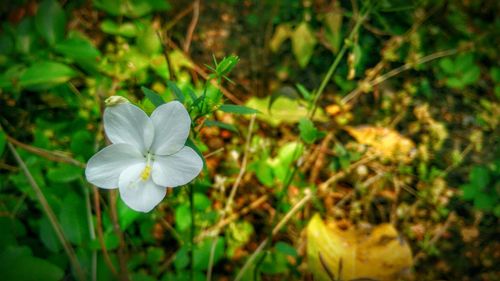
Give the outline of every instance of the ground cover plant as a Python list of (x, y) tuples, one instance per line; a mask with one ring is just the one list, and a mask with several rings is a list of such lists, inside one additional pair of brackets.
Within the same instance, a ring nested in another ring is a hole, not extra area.
[(417, 280), (499, 280), (500, 155), (498, 126), (500, 119), (500, 22), (498, 1), (300, 0), (285, 1), (83, 0), (72, 1), (28, 0), (2, 2), (0, 37), (0, 280)]

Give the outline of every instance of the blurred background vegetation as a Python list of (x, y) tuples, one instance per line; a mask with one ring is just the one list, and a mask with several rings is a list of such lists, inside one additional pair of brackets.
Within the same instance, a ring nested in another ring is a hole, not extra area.
[[(438, 0), (329, 1), (325, 0), (257, 1), (216, 0), (212, 1), (153, 0), (2, 1), (0, 44), (0, 280), (234, 280), (350, 280), (371, 276), (371, 280), (499, 280), (500, 155), (499, 151), (500, 91), (500, 5), (498, 1)], [(147, 215), (129, 210), (114, 192), (99, 191), (84, 180), (85, 162), (106, 143), (101, 121), (104, 99), (112, 95), (122, 95), (151, 113), (159, 97), (166, 101), (178, 98), (189, 108), (202, 96), (209, 109), (193, 113), (197, 132), (191, 138), (206, 159), (205, 171), (194, 183), (195, 223), (193, 229), (187, 188), (170, 189), (164, 202)], [(244, 105), (261, 111), (254, 116), (243, 108), (221, 107), (222, 103)], [(194, 260), (190, 266), (190, 234), (195, 235)], [(356, 267), (364, 276), (349, 271)]]

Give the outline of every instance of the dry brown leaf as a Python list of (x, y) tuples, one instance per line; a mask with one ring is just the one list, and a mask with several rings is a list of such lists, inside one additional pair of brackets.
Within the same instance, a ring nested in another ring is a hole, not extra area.
[(355, 138), (358, 143), (371, 146), (376, 153), (378, 153), (383, 157), (389, 160), (406, 162), (410, 162), (414, 157), (416, 150), (414, 142), (408, 138), (403, 136), (397, 131), (387, 128), (381, 127), (361, 126), (359, 127), (347, 127), (345, 128), (348, 133)]
[(322, 281), (341, 280), (353, 280), (363, 278), (367, 280), (377, 280), (382, 281), (397, 280), (407, 274), (413, 263), (411, 250), (407, 243), (402, 239), (394, 227), (389, 224), (383, 224), (370, 229), (350, 228), (343, 230), (334, 223), (326, 225), (317, 213), (312, 218), (307, 227), (307, 248), (308, 268), (313, 274), (316, 280)]

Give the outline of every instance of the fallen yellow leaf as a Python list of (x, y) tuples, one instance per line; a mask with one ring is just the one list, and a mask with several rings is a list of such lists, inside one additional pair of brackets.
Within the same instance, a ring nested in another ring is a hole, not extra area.
[(361, 126), (359, 127), (345, 127), (346, 131), (353, 137), (355, 138), (358, 143), (371, 146), (375, 152), (380, 154), (383, 157), (392, 160), (406, 162), (410, 162), (414, 157), (416, 150), (414, 142), (410, 139), (401, 135), (399, 132), (391, 129), (382, 127)]
[(309, 270), (313, 273), (315, 280), (323, 281), (332, 281), (341, 280), (345, 281), (356, 280), (368, 280), (387, 281), (398, 280), (408, 273), (413, 263), (411, 250), (407, 243), (402, 239), (394, 227), (389, 224), (384, 224), (368, 229), (363, 229), (351, 227), (346, 230), (340, 229), (335, 223), (325, 224), (317, 213), (310, 221), (307, 227), (307, 260)]

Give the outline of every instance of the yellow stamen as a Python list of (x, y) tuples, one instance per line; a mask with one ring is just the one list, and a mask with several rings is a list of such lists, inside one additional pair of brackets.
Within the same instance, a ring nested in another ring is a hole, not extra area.
[(151, 167), (148, 163), (142, 172), (140, 178), (144, 181), (145, 181), (149, 179), (151, 172)]

